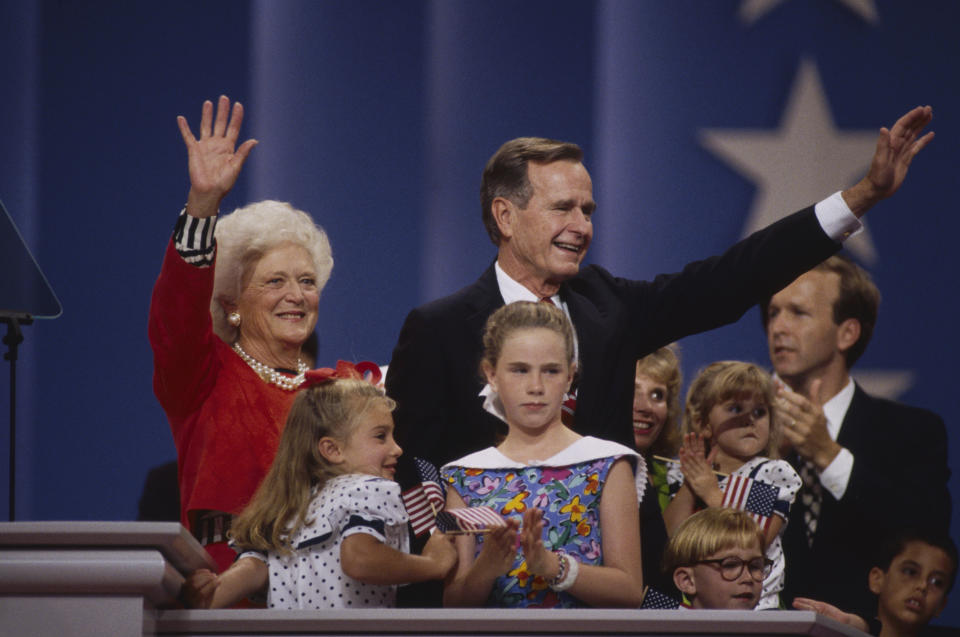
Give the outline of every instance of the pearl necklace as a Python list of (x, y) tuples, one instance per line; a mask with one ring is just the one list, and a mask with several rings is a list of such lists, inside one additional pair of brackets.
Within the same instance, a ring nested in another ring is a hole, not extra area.
[(286, 391), (296, 391), (305, 379), (305, 372), (309, 369), (308, 365), (298, 358), (297, 367), (297, 375), (292, 378), (258, 361), (245, 352), (237, 341), (233, 346), (233, 350), (266, 382), (271, 383)]

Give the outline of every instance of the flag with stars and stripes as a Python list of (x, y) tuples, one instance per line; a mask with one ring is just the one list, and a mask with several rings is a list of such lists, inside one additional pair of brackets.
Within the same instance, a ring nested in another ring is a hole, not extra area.
[(409, 517), (415, 536), (420, 536), (434, 528), (436, 515), (442, 510), (445, 504), (445, 492), (438, 471), (434, 465), (420, 458), (413, 458), (420, 483), (403, 492), (401, 496)]
[(764, 532), (769, 528), (779, 494), (779, 488), (744, 476), (730, 475), (727, 480), (721, 505), (742, 510), (750, 514)]
[(493, 528), (505, 526), (507, 521), (493, 509), (485, 506), (476, 506), (446, 510), (439, 513), (436, 519), (437, 527), (443, 532), (466, 533), (483, 533)]

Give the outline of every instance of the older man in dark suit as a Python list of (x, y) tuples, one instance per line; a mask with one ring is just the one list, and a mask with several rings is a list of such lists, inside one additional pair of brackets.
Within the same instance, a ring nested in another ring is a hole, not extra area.
[(876, 598), (867, 587), (868, 574), (876, 558), (878, 543), (900, 527), (925, 528), (946, 534), (952, 512), (948, 488), (947, 443), (944, 423), (935, 413), (869, 395), (850, 378), (850, 369), (866, 349), (878, 316), (879, 292), (866, 273), (846, 257), (833, 256), (803, 275), (762, 305), (771, 361), (783, 386), (778, 393), (776, 413), (784, 432), (787, 454), (805, 481), (792, 509), (784, 539), (786, 563), (785, 600), (800, 596), (824, 601), (868, 619), (876, 616)]
[[(406, 459), (419, 456), (439, 465), (492, 444), (502, 423), (482, 409), (480, 371), (481, 331), (488, 316), (502, 304), (520, 300), (549, 300), (566, 311), (575, 329), (580, 375), (576, 391), (575, 426), (578, 432), (632, 445), (632, 404), (635, 360), (673, 340), (735, 321), (749, 308), (840, 248), (840, 242), (859, 227), (858, 219), (871, 205), (897, 191), (911, 161), (933, 136), (920, 134), (932, 117), (931, 107), (917, 107), (899, 119), (891, 130), (882, 129), (869, 174), (851, 188), (784, 219), (734, 245), (723, 255), (688, 265), (681, 273), (660, 276), (650, 282), (619, 279), (596, 265), (580, 268), (593, 234), (594, 201), (591, 180), (577, 145), (540, 138), (520, 138), (507, 142), (489, 160), (482, 178), (482, 214), (487, 231), (497, 248), (497, 259), (473, 285), (411, 311), (403, 325), (386, 377), (387, 393), (397, 401), (397, 434)], [(414, 483), (408, 459), (397, 474), (401, 484)]]

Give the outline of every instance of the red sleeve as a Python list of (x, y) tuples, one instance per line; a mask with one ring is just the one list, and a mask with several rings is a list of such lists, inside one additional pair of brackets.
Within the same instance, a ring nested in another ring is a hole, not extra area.
[(149, 338), (154, 354), (154, 391), (164, 410), (171, 416), (180, 416), (195, 411), (205, 400), (213, 388), (220, 364), (215, 354), (217, 336), (213, 333), (209, 306), (213, 288), (214, 268), (193, 266), (185, 262), (176, 251), (172, 241), (168, 245), (159, 276), (154, 286), (149, 313)]

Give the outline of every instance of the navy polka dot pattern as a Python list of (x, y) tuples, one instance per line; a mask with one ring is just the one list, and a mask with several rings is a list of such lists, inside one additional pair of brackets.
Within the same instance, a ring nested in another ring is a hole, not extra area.
[[(781, 537), (786, 529), (786, 523), (790, 509), (802, 484), (802, 480), (790, 464), (783, 460), (773, 460), (758, 456), (748, 461), (731, 474), (752, 478), (757, 481), (778, 487), (778, 501), (774, 506), (774, 514), (783, 519), (783, 526), (778, 535), (767, 547), (766, 555), (773, 563), (770, 573), (764, 580), (762, 596), (757, 609), (775, 609), (779, 607), (779, 592), (783, 589), (786, 565), (782, 547)], [(677, 463), (668, 469), (667, 479), (671, 494), (675, 494), (683, 482), (683, 475)], [(724, 478), (719, 482), (721, 489), (725, 489), (729, 478)]]
[[(408, 518), (400, 496), (398, 483), (368, 475), (351, 474), (331, 479), (311, 502), (307, 517), (308, 524), (291, 538), (295, 550), (292, 555), (281, 555), (271, 551), (267, 557), (269, 572), (268, 607), (280, 609), (319, 609), (392, 607), (396, 605), (396, 586), (366, 584), (344, 575), (340, 562), (340, 547), (345, 538), (357, 533), (368, 534), (398, 551), (409, 552)], [(263, 557), (251, 552), (245, 556)]]

